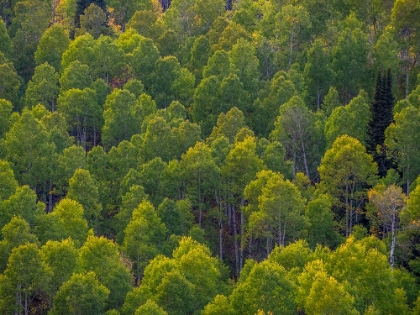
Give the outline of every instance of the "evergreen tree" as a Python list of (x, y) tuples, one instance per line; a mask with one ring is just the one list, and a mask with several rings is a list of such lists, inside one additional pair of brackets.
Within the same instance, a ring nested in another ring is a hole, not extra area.
[(368, 139), (367, 148), (368, 152), (372, 154), (376, 163), (377, 161), (379, 174), (381, 177), (386, 176), (387, 170), (389, 170), (392, 162), (386, 159), (386, 153), (384, 144), (385, 140), (385, 130), (390, 125), (393, 120), (394, 97), (392, 91), (392, 81), (391, 72), (389, 68), (386, 76), (383, 76), (379, 71), (377, 78), (375, 96), (370, 108), (371, 114), (368, 129)]
[(97, 5), (99, 7), (105, 12), (106, 12), (106, 4), (104, 0), (77, 0), (76, 4), (77, 6), (74, 23), (75, 27), (76, 28), (80, 28), (80, 15), (83, 15), (85, 11), (89, 6), (91, 4)]

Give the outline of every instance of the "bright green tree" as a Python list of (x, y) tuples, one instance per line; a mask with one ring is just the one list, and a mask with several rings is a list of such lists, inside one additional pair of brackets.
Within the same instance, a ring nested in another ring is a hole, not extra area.
[(334, 75), (333, 71), (331, 68), (331, 54), (326, 45), (325, 41), (318, 38), (314, 42), (311, 48), (308, 50), (307, 55), (308, 60), (304, 67), (305, 81), (307, 87), (308, 97), (310, 104), (315, 105), (314, 108), (319, 109), (325, 96), (328, 92), (329, 87), (332, 82)]
[[(420, 134), (419, 130), (420, 126), (420, 114), (419, 110), (410, 104), (409, 106), (394, 114), (394, 122), (389, 125), (385, 132), (385, 144), (390, 151), (391, 156), (397, 161), (398, 169), (403, 174), (402, 178), (405, 183), (405, 189), (407, 195), (410, 191), (410, 186), (420, 173), (420, 170), (416, 167), (419, 165), (417, 161), (419, 156), (416, 152), (418, 151), (417, 146), (419, 142), (418, 138)], [(410, 133), (410, 137), (406, 136)]]
[(420, 11), (420, 5), (416, 1), (408, 0), (398, 0), (394, 2), (391, 16), (392, 22), (391, 24), (397, 37), (399, 45), (400, 64), (405, 72), (405, 81), (403, 86), (405, 87), (405, 98), (409, 95), (412, 86), (414, 82), (410, 81), (410, 76), (415, 62), (416, 50), (418, 50), (418, 32), (420, 25), (418, 20), (416, 17)]
[(17, 247), (21, 245), (32, 243), (35, 244), (38, 242), (37, 237), (33, 234), (31, 232), (29, 224), (21, 217), (13, 217), (10, 221), (2, 227), (1, 231), (2, 239), (0, 242), (0, 271), (3, 273), (7, 266), (8, 260), (13, 248)]
[[(1, 160), (0, 163), (0, 179), (1, 183), (0, 196), (0, 200), (3, 201), (9, 198), (14, 193), (18, 186), (18, 183), (15, 178), (14, 173), (10, 165), (7, 161)], [(1, 224), (2, 227), (5, 224)]]
[(219, 175), (220, 169), (218, 168), (211, 155), (211, 149), (202, 142), (198, 142), (195, 146), (190, 148), (181, 158), (180, 164), (185, 182), (187, 196), (193, 201), (193, 205), (199, 208), (198, 221), (200, 227), (202, 223), (202, 213), (203, 209), (208, 209), (211, 198), (213, 197), (216, 190), (217, 182)]
[[(169, 303), (173, 303), (170, 298), (172, 291), (178, 299), (180, 308), (175, 309), (171, 309), (168, 304), (161, 306), (169, 312), (173, 310), (178, 314), (183, 314), (184, 310), (181, 305), (187, 305), (194, 312), (202, 310), (206, 304), (212, 300), (224, 287), (222, 280), (222, 267), (217, 259), (211, 256), (209, 248), (193, 240), (189, 237), (183, 237), (179, 243), (179, 247), (175, 249), (172, 256), (176, 267), (173, 274), (168, 277), (164, 274), (160, 274), (161, 279), (160, 283), (156, 283), (157, 287), (153, 288), (153, 284), (149, 285), (152, 289), (156, 290), (157, 296), (167, 297)], [(178, 286), (170, 285), (170, 277), (177, 279)], [(183, 282), (186, 287), (182, 290)]]
[(41, 123), (30, 110), (24, 109), (20, 117), (16, 120), (7, 134), (5, 144), (7, 151), (7, 158), (9, 162), (13, 163), (13, 169), (19, 183), (28, 185), (34, 190), (39, 185), (43, 185), (49, 178), (49, 174), (51, 162), (50, 161), (53, 157), (53, 153), (55, 146), (49, 139), (47, 133)]
[(212, 47), (213, 51), (222, 50), (227, 51), (231, 50), (234, 45), (240, 40), (244, 39), (247, 40), (251, 40), (251, 35), (239, 24), (234, 22), (230, 22), (225, 25), (221, 24), (220, 26), (226, 26), (221, 31), (220, 35), (217, 42)]
[(16, 297), (13, 306), (15, 314), (29, 314), (34, 301), (34, 298), (42, 292), (47, 292), (47, 286), (51, 276), (51, 272), (41, 259), (41, 253), (36, 244), (23, 244), (13, 249), (8, 261), (7, 267), (4, 273), (11, 286), (13, 289), (8, 293)]
[(107, 36), (101, 36), (96, 40), (92, 50), (93, 50), (93, 54), (96, 58), (92, 59), (89, 64), (92, 74), (93, 79), (95, 80), (99, 78), (104, 80), (109, 85), (113, 80), (117, 80), (121, 79), (124, 69), (124, 64), (123, 53), (117, 44), (113, 41), (111, 37)]
[(136, 121), (136, 118), (134, 114), (135, 100), (135, 96), (127, 90), (115, 89), (112, 93), (108, 95), (104, 108), (104, 124), (102, 132), (102, 141), (105, 147), (109, 150), (113, 146), (117, 146), (121, 141), (130, 139), (132, 135), (140, 132), (140, 121)]
[(122, 199), (121, 206), (118, 213), (114, 219), (114, 224), (117, 236), (116, 240), (120, 245), (123, 241), (124, 237), (124, 232), (131, 219), (133, 210), (137, 208), (143, 200), (143, 199), (147, 199), (147, 195), (145, 194), (145, 190), (142, 186), (137, 184), (133, 184), (123, 196), (122, 194)]
[(193, 72), (198, 82), (202, 79), (202, 74), (204, 66), (206, 65), (210, 56), (211, 48), (210, 43), (207, 37), (203, 35), (196, 38), (191, 50), (191, 56), (190, 60), (191, 68), (194, 69)]
[(258, 211), (252, 213), (249, 218), (249, 233), (267, 238), (267, 255), (272, 249), (273, 240), (278, 246), (283, 246), (291, 240), (295, 240), (299, 237), (299, 233), (305, 228), (305, 221), (303, 217), (305, 204), (296, 186), (289, 181), (283, 179), (281, 175), (278, 174), (267, 181), (265, 185), (261, 188), (261, 193), (258, 197)]
[(123, 264), (117, 245), (104, 237), (89, 236), (83, 245), (79, 250), (78, 265), (77, 269), (81, 272), (94, 272), (96, 275), (100, 283), (110, 290), (106, 305), (108, 309), (113, 308), (117, 309), (121, 306), (127, 293), (131, 288), (131, 280), (129, 270)]
[(76, 247), (80, 247), (85, 241), (88, 235), (88, 226), (86, 221), (83, 217), (83, 207), (77, 202), (67, 198), (63, 199), (54, 207), (53, 212), (47, 214), (45, 213), (39, 213), (36, 220), (37, 225), (36, 232), (42, 243), (46, 243), (49, 240), (61, 241), (70, 237), (73, 240)]
[(318, 169), (320, 176), (320, 188), (333, 196), (333, 204), (338, 208), (341, 218), (341, 212), (345, 212), (345, 219), (342, 225), (342, 229), (348, 237), (353, 229), (353, 224), (358, 222), (358, 217), (357, 208), (360, 207), (360, 202), (366, 197), (366, 185), (371, 185), (375, 183), (377, 172), (377, 165), (373, 161), (372, 156), (368, 155), (364, 146), (357, 139), (344, 135), (336, 139), (333, 144), (331, 149), (327, 150)]
[[(279, 71), (274, 76), (270, 83), (267, 95), (261, 94), (263, 95), (255, 100), (254, 105), (254, 111), (252, 117), (252, 129), (255, 131), (256, 135), (267, 137), (274, 128), (275, 120), (279, 113), (279, 109), (281, 105), (289, 101), (293, 96), (298, 94), (295, 86), (288, 76), (284, 71)], [(260, 121), (265, 121), (265, 124), (261, 124)]]
[(60, 95), (58, 99), (57, 109), (65, 115), (67, 122), (71, 129), (71, 133), (76, 139), (77, 144), (86, 149), (92, 145), (97, 145), (97, 132), (102, 128), (102, 122), (101, 109), (97, 101), (96, 94), (94, 90), (88, 88), (81, 90), (72, 88)]
[(90, 227), (98, 228), (98, 221), (101, 217), (102, 205), (99, 200), (99, 196), (98, 187), (88, 170), (78, 168), (75, 172), (73, 176), (69, 179), (69, 187), (68, 192), (66, 197), (73, 200), (79, 202), (83, 206), (84, 212), (84, 217), (88, 222)]
[(255, 50), (249, 41), (239, 39), (229, 52), (230, 63), (232, 72), (236, 74), (243, 85), (245, 90), (252, 95), (255, 96), (258, 88), (258, 78), (259, 74), (258, 69), (259, 65), (259, 61), (255, 54)]
[(283, 68), (289, 69), (293, 63), (297, 61), (299, 52), (298, 48), (302, 47), (308, 38), (310, 33), (311, 23), (309, 16), (309, 13), (303, 5), (286, 4), (281, 7), (281, 11), (276, 15), (275, 20), (276, 28), (275, 35), (278, 39), (278, 46), (280, 47), (288, 45), (287, 53), (282, 54), (283, 50), (279, 50), (278, 56), (279, 62)]
[(312, 248), (314, 248), (319, 244), (325, 246), (334, 247), (340, 241), (339, 234), (335, 230), (334, 214), (332, 211), (332, 204), (331, 199), (328, 195), (322, 194), (309, 201), (305, 209), (305, 215), (309, 222), (307, 239)]
[(151, 118), (148, 122), (146, 130), (143, 136), (142, 151), (144, 157), (147, 162), (157, 157), (161, 157), (162, 160), (167, 162), (174, 158), (175, 158), (174, 153), (175, 152), (174, 147), (175, 146), (174, 135), (171, 131), (171, 127), (170, 126), (163, 117), (156, 116), (158, 117)]
[(150, 200), (151, 200), (153, 204), (159, 204), (164, 197), (161, 186), (163, 181), (165, 177), (164, 173), (168, 166), (168, 164), (159, 157), (156, 157), (151, 160), (147, 162), (142, 165), (140, 170), (141, 184), (144, 188), (145, 193), (150, 196)]
[(341, 106), (341, 104), (339, 100), (339, 96), (338, 92), (335, 87), (330, 87), (327, 94), (324, 99), (323, 104), (322, 102), (321, 108), (325, 113), (326, 117), (329, 117), (334, 109), (339, 106)]
[[(239, 250), (238, 232), (241, 236), (244, 226), (239, 224), (236, 219), (239, 207), (244, 205), (244, 190), (247, 185), (263, 167), (263, 163), (256, 153), (256, 139), (252, 137), (246, 137), (243, 141), (235, 143), (234, 145), (227, 155), (225, 164), (221, 168), (223, 179), (227, 186), (228, 200), (228, 216), (233, 216), (229, 228), (231, 229), (233, 236), (235, 260), (235, 267), (237, 276), (243, 264), (243, 247)], [(241, 212), (241, 222), (243, 222), (243, 212)]]
[(131, 79), (125, 84), (123, 89), (130, 91), (138, 99), (140, 95), (147, 95), (145, 90), (145, 88), (143, 84), (140, 80), (136, 79)]
[(202, 312), (203, 315), (216, 315), (221, 314), (230, 315), (234, 315), (235, 313), (226, 296), (222, 295), (216, 295), (216, 296), (213, 301), (206, 305), (203, 311)]
[(367, 94), (362, 90), (359, 95), (353, 98), (348, 105), (336, 107), (326, 121), (325, 124), (324, 130), (327, 143), (327, 147), (330, 147), (335, 140), (340, 136), (346, 134), (359, 140), (364, 145), (366, 145), (368, 140), (368, 130), (370, 118), (370, 108)]
[(118, 24), (121, 25), (122, 29), (125, 29), (125, 23), (127, 23), (137, 11), (148, 10), (152, 11), (153, 7), (153, 2), (148, 0), (134, 1), (110, 0), (112, 1), (108, 1), (108, 5), (113, 8), (112, 14), (116, 19)]
[(18, 95), (19, 89), (22, 83), (22, 79), (16, 72), (14, 64), (8, 60), (2, 52), (0, 52), (0, 70), (2, 74), (0, 78), (0, 98), (12, 102), (16, 108), (18, 104)]
[(229, 142), (233, 144), (237, 135), (242, 128), (246, 127), (244, 114), (241, 110), (236, 107), (232, 107), (228, 112), (224, 113), (223, 112), (219, 114), (216, 125), (214, 126), (210, 135), (206, 140), (209, 143), (213, 143), (217, 139), (221, 137), (226, 137), (229, 141)]
[(66, 51), (70, 43), (70, 41), (67, 35), (63, 26), (58, 24), (54, 24), (45, 31), (39, 41), (37, 48), (34, 55), (36, 64), (38, 66), (44, 64), (46, 61), (50, 65), (54, 67), (55, 71), (59, 72), (61, 69), (61, 61), (64, 51)]
[(303, 172), (309, 179), (316, 175), (315, 166), (319, 164), (323, 150), (322, 131), (319, 127), (319, 123), (316, 116), (308, 109), (302, 99), (298, 96), (294, 96), (287, 102), (280, 106), (280, 114), (277, 118), (275, 124), (275, 128), (270, 135), (270, 139), (278, 141), (283, 145), (287, 153), (286, 157), (294, 162), (294, 175), (298, 172)]
[(347, 282), (347, 291), (355, 298), (354, 305), (357, 310), (361, 313), (368, 309), (371, 304), (382, 313), (394, 313), (398, 307), (405, 303), (398, 296), (400, 294), (396, 289), (400, 286), (390, 265), (388, 259), (388, 255), (385, 244), (381, 242), (376, 238), (372, 236), (357, 240), (352, 236), (333, 253), (330, 257), (331, 275), (341, 283)]
[(82, 90), (86, 88), (93, 88), (93, 81), (90, 69), (88, 65), (83, 63), (78, 60), (73, 61), (63, 70), (59, 79), (60, 87), (60, 94), (64, 94), (65, 91), (75, 88)]
[(336, 75), (335, 80), (335, 85), (340, 94), (340, 98), (344, 103), (348, 103), (358, 93), (361, 88), (366, 88), (365, 81), (366, 83), (367, 74), (368, 42), (366, 35), (360, 28), (351, 29), (350, 27), (346, 27), (339, 35), (336, 43), (332, 49), (332, 68)]
[(199, 123), (201, 127), (204, 137), (210, 134), (212, 128), (215, 124), (220, 111), (218, 110), (219, 100), (218, 94), (220, 83), (216, 76), (210, 76), (204, 78), (200, 83), (195, 90), (194, 95), (194, 101), (191, 107), (191, 116), (194, 122)]
[(86, 168), (86, 154), (84, 150), (81, 146), (72, 145), (72, 146), (65, 148), (62, 153), (58, 156), (57, 161), (57, 168), (55, 174), (55, 193), (60, 195), (61, 194), (65, 194), (68, 190), (69, 182), (70, 178), (74, 175), (75, 171), (80, 168), (82, 169)]
[(137, 78), (141, 80), (147, 90), (151, 89), (154, 82), (154, 77), (153, 73), (155, 72), (156, 64), (160, 57), (159, 51), (152, 40), (147, 38), (141, 38), (139, 42), (135, 47), (133, 51), (127, 56), (128, 62)]
[(38, 104), (44, 105), (45, 107), (53, 112), (55, 111), (56, 103), (59, 91), (58, 80), (58, 75), (55, 70), (53, 66), (49, 65), (48, 62), (40, 65), (35, 68), (34, 74), (29, 82), (27, 87), (25, 96), (26, 104), (29, 108)]
[(297, 240), (296, 242), (288, 244), (287, 246), (276, 246), (273, 250), (268, 257), (268, 261), (277, 263), (282, 266), (288, 271), (297, 270), (302, 271), (305, 265), (311, 261), (312, 261), (314, 256), (313, 253), (309, 247), (309, 244), (304, 240)]
[(71, 239), (66, 239), (61, 241), (47, 241), (45, 245), (41, 247), (40, 251), (43, 263), (50, 269), (52, 273), (50, 282), (49, 283), (49, 289), (48, 293), (50, 297), (49, 305), (51, 308), (52, 299), (56, 294), (61, 285), (69, 279), (75, 270), (77, 261), (77, 252)]
[(57, 103), (57, 108), (66, 118), (68, 124), (71, 128), (71, 133), (75, 138), (78, 145), (82, 146), (85, 150), (92, 145), (92, 146), (96, 146), (98, 142), (97, 138), (97, 134), (102, 127), (102, 109), (98, 103), (95, 91), (89, 88), (81, 90), (79, 89), (73, 88), (66, 91), (59, 96)]
[(230, 70), (231, 65), (230, 64), (230, 60), (229, 55), (226, 51), (222, 50), (217, 50), (213, 55), (208, 58), (207, 63), (204, 67), (203, 70), (203, 78), (209, 77), (213, 75), (219, 78), (220, 79), (229, 75), (231, 71)]
[(248, 315), (252, 315), (263, 309), (274, 314), (295, 314), (295, 305), (293, 295), (293, 285), (288, 278), (286, 270), (278, 264), (273, 262), (263, 261), (264, 262), (254, 264), (247, 274), (241, 272), (240, 280), (231, 295), (231, 304), (234, 310), (238, 313)]
[(61, 66), (62, 70), (66, 69), (72, 62), (77, 61), (81, 62), (83, 64), (89, 65), (91, 60), (92, 60), (96, 57), (93, 54), (93, 46), (95, 45), (95, 41), (93, 37), (88, 33), (78, 36), (78, 37), (71, 41), (66, 51), (62, 54)]
[(29, 80), (33, 73), (35, 66), (34, 54), (36, 50), (39, 41), (49, 24), (50, 20), (50, 12), (49, 5), (44, 1), (40, 0), (30, 1), (26, 0), (17, 2), (14, 11), (14, 18), (9, 30), (14, 48), (13, 51), (13, 56), (14, 64), (19, 74), (27, 81)]
[(1, 19), (0, 24), (0, 52), (1, 52), (8, 58), (12, 57), (11, 56), (12, 50), (12, 44), (10, 38), (8, 34), (6, 25), (3, 19)]
[(11, 102), (5, 99), (0, 99), (0, 137), (3, 138), (8, 131), (12, 123), (11, 117), (13, 106)]
[(87, 314), (98, 315), (103, 314), (108, 296), (110, 292), (106, 287), (99, 282), (94, 272), (89, 272), (84, 274), (73, 274), (70, 279), (63, 283), (54, 298), (53, 303), (53, 307), (48, 314), (54, 315), (69, 314)]
[(167, 229), (158, 216), (156, 211), (153, 206), (149, 201), (143, 200), (137, 208), (133, 211), (131, 220), (126, 229), (125, 230), (125, 235), (122, 247), (123, 252), (127, 254), (129, 258), (133, 260), (134, 264), (134, 272), (136, 277), (141, 277), (148, 262), (154, 258), (161, 250), (160, 248), (165, 239)]
[(15, 216), (20, 216), (26, 220), (29, 224), (33, 225), (35, 217), (34, 217), (37, 206), (36, 202), (37, 200), (37, 196), (33, 190), (26, 185), (17, 187), (15, 192), (8, 199), (4, 200), (0, 203), (0, 227), (7, 223)]
[(156, 296), (155, 298), (158, 304), (162, 305), (165, 310), (176, 315), (180, 315), (185, 312), (190, 313), (194, 313), (195, 309), (195, 302), (197, 298), (194, 285), (178, 270), (173, 270), (164, 275), (164, 276), (156, 289)]
[(194, 89), (195, 79), (194, 75), (185, 68), (182, 68), (177, 58), (173, 56), (167, 56), (156, 61), (156, 66), (154, 76), (154, 83), (151, 90), (151, 93), (154, 97), (159, 108), (166, 108), (174, 100), (178, 100), (183, 101), (188, 100), (192, 97)]
[(158, 206), (157, 212), (162, 221), (168, 229), (168, 234), (172, 235), (173, 234), (182, 236), (187, 235), (193, 224), (194, 217), (192, 213), (191, 214), (192, 205), (191, 201), (187, 199), (177, 201), (177, 202), (167, 198), (165, 198)]
[[(267, 144), (263, 146), (263, 150), (262, 157), (263, 161), (267, 168), (275, 172), (279, 172), (285, 176), (285, 178), (291, 179), (293, 172), (293, 165), (292, 161), (286, 159), (286, 152), (283, 146), (280, 142), (276, 141), (268, 142), (267, 140)], [(261, 139), (266, 139), (261, 137), (259, 144), (261, 143)]]
[(168, 313), (160, 307), (152, 300), (147, 300), (147, 302), (141, 306), (135, 311), (134, 315), (167, 315)]
[(332, 314), (355, 315), (359, 314), (353, 305), (355, 299), (346, 291), (344, 286), (331, 276), (329, 276), (324, 272), (320, 271), (315, 274), (311, 288), (305, 302), (305, 313), (309, 315), (322, 314)]

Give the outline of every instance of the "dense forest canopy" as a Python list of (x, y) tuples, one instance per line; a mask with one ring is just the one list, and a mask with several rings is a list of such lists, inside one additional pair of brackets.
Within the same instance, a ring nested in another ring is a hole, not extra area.
[(201, 315), (336, 314), (420, 314), (420, 65), (420, 1), (411, 0), (283, 0), (0, 0), (0, 314), (11, 314)]

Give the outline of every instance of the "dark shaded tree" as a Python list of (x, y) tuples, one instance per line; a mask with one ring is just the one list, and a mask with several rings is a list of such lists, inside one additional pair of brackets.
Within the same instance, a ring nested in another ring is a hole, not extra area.
[(384, 145), (385, 139), (385, 130), (393, 122), (393, 109), (395, 102), (392, 90), (392, 77), (391, 72), (389, 69), (386, 76), (382, 76), (380, 71), (377, 76), (376, 89), (374, 99), (370, 107), (371, 117), (368, 126), (368, 134), (367, 149), (373, 156), (378, 165), (379, 176), (384, 177), (391, 166), (391, 161), (387, 160), (386, 155), (386, 149)]
[(83, 15), (86, 9), (92, 4), (96, 5), (101, 8), (105, 13), (106, 11), (106, 4), (105, 0), (77, 0), (76, 5), (77, 5), (74, 23), (75, 27), (76, 28), (80, 28), (80, 15)]

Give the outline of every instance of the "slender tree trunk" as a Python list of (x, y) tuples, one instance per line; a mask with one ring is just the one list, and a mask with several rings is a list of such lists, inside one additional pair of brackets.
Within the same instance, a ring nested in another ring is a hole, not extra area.
[(269, 237), (267, 235), (266, 242), (266, 254), (267, 258), (270, 253), (269, 241)]
[(317, 101), (316, 99), (317, 110), (319, 110), (320, 106), (320, 89), (321, 88), (317, 87)]
[(83, 119), (83, 140), (82, 138), (83, 143), (83, 147), (86, 152), (87, 150), (87, 131), (86, 120), (86, 116), (84, 116)]
[(353, 202), (352, 198), (350, 198), (349, 215), (349, 234), (351, 234), (353, 225)]
[(29, 310), (28, 299), (28, 295), (26, 291), (25, 294), (25, 300), (24, 313), (25, 315), (29, 315)]
[(285, 246), (285, 242), (286, 230), (286, 221), (284, 224), (282, 238), (282, 242), (281, 246)]
[[(240, 218), (240, 224), (241, 222), (240, 231), (241, 236), (240, 234), (241, 241), (240, 252), (239, 271), (243, 268), (244, 255), (244, 251), (246, 240), (244, 236), (244, 216), (242, 211), (241, 209)], [(242, 207), (244, 203), (244, 202), (242, 199), (241, 204)]]
[(265, 60), (266, 75), (266, 79), (269, 80), (270, 76), (269, 68), (268, 57), (266, 57)]
[(392, 212), (391, 229), (391, 238), (390, 257), (390, 264), (392, 268), (393, 270), (394, 268), (394, 253), (396, 241), (395, 232), (395, 223), (396, 219), (395, 210), (394, 208)]
[(223, 222), (222, 217), (223, 213), (223, 209), (220, 196), (220, 190), (218, 193), (216, 190), (215, 194), (216, 202), (219, 208), (219, 218), (218, 222), (219, 230), (219, 259), (222, 260), (223, 260)]
[(252, 235), (249, 236), (248, 245), (248, 256), (252, 258), (253, 253), (252, 248), (253, 238), (252, 240)]
[(306, 154), (305, 144), (304, 137), (304, 133), (302, 129), (304, 124), (302, 121), (303, 116), (299, 117), (299, 115), (296, 120), (297, 121), (296, 132), (293, 137), (294, 139), (293, 141), (295, 146), (297, 140), (300, 141), (300, 145), (296, 145), (301, 148), (300, 149), (302, 154), (303, 160), (304, 162), (305, 174), (309, 179), (309, 171)]
[(81, 143), (80, 127), (78, 125), (76, 128), (76, 140), (78, 145), (82, 144)]
[[(308, 166), (306, 153), (305, 146), (303, 139), (303, 135), (302, 134), (300, 135), (301, 139), (301, 146), (304, 163), (305, 171), (307, 177), (310, 178), (309, 175), (309, 170)], [(299, 127), (300, 129), (300, 126)]]
[(410, 182), (409, 178), (410, 174), (410, 157), (407, 153), (407, 159), (406, 157), (407, 162), (406, 173), (406, 195), (408, 196), (410, 192)]
[(96, 136), (97, 138), (96, 130), (96, 126), (94, 126), (93, 129), (93, 146), (96, 147), (97, 143)]
[(232, 216), (233, 230), (234, 244), (235, 260), (235, 264), (236, 276), (240, 275), (239, 274), (239, 249), (237, 237), (237, 229), (236, 210), (234, 205), (232, 205)]
[(223, 259), (223, 223), (221, 215), (219, 218), (219, 257), (222, 262)]
[(227, 208), (228, 225), (230, 228), (232, 225), (232, 210), (230, 204), (229, 205)]
[(198, 197), (199, 215), (199, 226), (201, 229), (202, 223), (202, 209), (201, 186), (201, 173), (199, 170), (198, 175)]
[(350, 236), (349, 235), (349, 212), (348, 195), (348, 184), (346, 184), (346, 188), (345, 203), (345, 211), (346, 211), (345, 215), (346, 219), (345, 218), (346, 224), (346, 237)]
[(52, 194), (53, 187), (53, 183), (52, 178), (50, 178), (49, 183), (48, 201), (48, 213), (52, 212), (52, 198), (53, 192)]
[(15, 315), (21, 315), (21, 312), (20, 312), (22, 304), (22, 298), (21, 285), (19, 284), (17, 285), (16, 300), (16, 304), (18, 308), (18, 311), (15, 311)]
[(409, 91), (409, 76), (410, 60), (410, 56), (408, 51), (407, 53), (407, 59), (406, 76), (406, 85), (405, 94), (405, 98), (408, 99)]
[(288, 68), (289, 70), (292, 64), (293, 58), (293, 46), (294, 32), (295, 26), (293, 22), (293, 25), (290, 38), (290, 51), (288, 64)]

